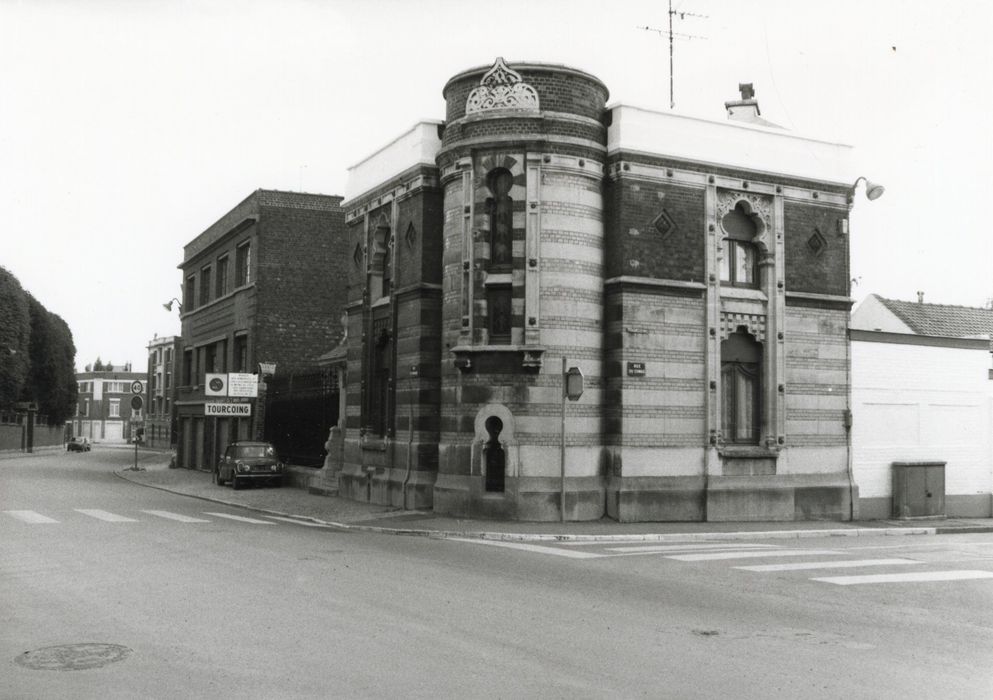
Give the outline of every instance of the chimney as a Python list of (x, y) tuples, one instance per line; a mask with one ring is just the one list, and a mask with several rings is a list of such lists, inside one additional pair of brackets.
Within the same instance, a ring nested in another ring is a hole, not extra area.
[(734, 121), (751, 122), (755, 122), (760, 115), (758, 103), (754, 97), (755, 93), (752, 83), (742, 83), (738, 87), (742, 99), (725, 102), (725, 106), (727, 110), (729, 119)]
[(919, 305), (924, 303), (924, 293), (923, 291), (919, 291), (917, 293), (918, 301)]

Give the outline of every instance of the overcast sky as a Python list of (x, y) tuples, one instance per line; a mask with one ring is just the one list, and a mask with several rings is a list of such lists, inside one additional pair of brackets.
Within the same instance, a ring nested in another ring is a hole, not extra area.
[[(668, 41), (638, 26), (667, 27), (666, 0), (487, 0), (262, 0), (258, 1), (0, 0), (0, 263), (50, 310), (62, 316), (73, 330), (79, 368), (95, 359), (142, 366), (150, 338), (179, 333), (178, 316), (160, 305), (180, 293), (182, 247), (258, 187), (343, 195), (347, 168), (422, 118), (444, 118), (442, 88), (449, 77), (466, 68), (492, 63), (495, 58), (563, 63), (594, 73), (611, 89), (610, 101), (668, 110)], [(674, 30), (704, 38), (675, 42), (675, 111), (724, 120), (724, 101), (737, 97), (738, 82), (753, 82), (763, 117), (799, 133), (855, 145), (859, 172), (886, 185), (886, 195), (871, 204), (860, 193), (851, 219), (854, 298), (872, 293), (912, 301), (920, 289), (929, 302), (981, 306), (993, 295), (993, 237), (986, 222), (993, 178), (992, 2), (920, 0), (674, 0), (677, 9), (707, 16), (676, 18)]]

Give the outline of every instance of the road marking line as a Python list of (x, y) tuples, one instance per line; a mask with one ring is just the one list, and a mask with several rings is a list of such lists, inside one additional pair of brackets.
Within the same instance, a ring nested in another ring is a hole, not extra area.
[(881, 583), (928, 582), (977, 579), (988, 579), (993, 578), (993, 572), (973, 570), (954, 570), (950, 571), (918, 572), (909, 573), (830, 577), (812, 578), (812, 581), (824, 582), (839, 585), (851, 585)]
[(488, 540), (465, 538), (449, 538), (454, 541), (465, 542), (506, 548), (578, 559), (601, 558), (605, 555), (582, 551), (569, 550), (565, 550), (544, 546), (515, 542)]
[(34, 511), (26, 510), (10, 510), (4, 512), (23, 522), (31, 524), (56, 524), (60, 522), (48, 517)]
[(841, 554), (841, 552), (832, 550), (794, 550), (785, 549), (781, 550), (740, 551), (736, 552), (717, 552), (697, 554), (673, 555), (668, 555), (664, 558), (682, 561), (707, 561), (743, 558), (783, 557), (796, 556), (816, 556)]
[(137, 520), (98, 509), (74, 509), (75, 511), (100, 520), (108, 522), (140, 522)]
[(210, 520), (202, 519), (178, 514), (166, 511), (154, 510), (143, 510), (142, 512), (163, 518), (185, 523), (207, 523), (211, 522)]
[(612, 547), (605, 549), (612, 552), (641, 552), (645, 553), (662, 552), (675, 552), (721, 550), (731, 550), (735, 551), (765, 549), (776, 549), (777, 545), (753, 544), (685, 544), (681, 545), (655, 545)]
[(252, 524), (275, 525), (275, 523), (246, 517), (214, 512), (205, 512), (204, 514), (208, 515)]
[(276, 516), (265, 516), (272, 519), (289, 523), (310, 527), (326, 528), (330, 526), (320, 523), (310, 522), (292, 518)]
[(874, 559), (792, 563), (768, 565), (744, 566), (731, 567), (736, 569), (757, 572), (792, 571), (835, 568), (852, 568), (877, 566), (922, 564), (918, 561), (909, 559), (891, 558), (889, 559)]

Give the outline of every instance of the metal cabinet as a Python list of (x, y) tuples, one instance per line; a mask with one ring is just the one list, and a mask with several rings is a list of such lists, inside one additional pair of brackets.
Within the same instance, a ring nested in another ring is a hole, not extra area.
[(945, 462), (893, 462), (892, 467), (892, 517), (903, 519), (914, 518), (945, 518)]

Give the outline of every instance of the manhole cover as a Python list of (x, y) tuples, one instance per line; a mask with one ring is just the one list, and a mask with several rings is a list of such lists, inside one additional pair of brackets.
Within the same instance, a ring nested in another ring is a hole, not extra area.
[(46, 647), (32, 651), (25, 652), (15, 658), (15, 662), (25, 667), (36, 670), (74, 671), (97, 668), (126, 659), (133, 651), (122, 645), (94, 643), (79, 643), (75, 644)]

